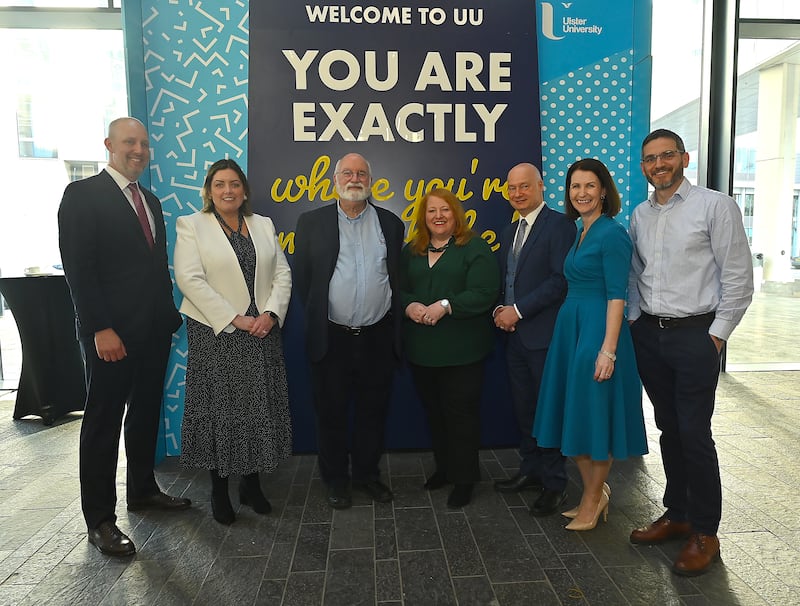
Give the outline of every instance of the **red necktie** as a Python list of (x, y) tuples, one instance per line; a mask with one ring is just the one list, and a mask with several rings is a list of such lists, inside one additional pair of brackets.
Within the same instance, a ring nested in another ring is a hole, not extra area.
[(132, 194), (137, 216), (146, 239), (149, 246), (152, 249), (154, 245), (154, 240), (150, 225), (144, 205), (136, 183), (130, 183), (128, 187)]

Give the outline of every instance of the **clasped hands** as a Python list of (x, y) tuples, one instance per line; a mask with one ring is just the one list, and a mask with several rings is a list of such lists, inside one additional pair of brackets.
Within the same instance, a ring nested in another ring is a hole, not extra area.
[(512, 305), (504, 305), (496, 308), (493, 315), (495, 326), (501, 330), (508, 332), (514, 332), (516, 329), (516, 324), (519, 320), (519, 316), (514, 306)]
[(263, 338), (267, 336), (276, 322), (268, 313), (263, 313), (256, 317), (237, 315), (232, 322), (233, 326), (238, 329), (249, 333), (249, 334), (258, 338)]
[(406, 307), (405, 314), (414, 322), (420, 324), (435, 326), (440, 319), (447, 313), (446, 308), (442, 306), (439, 301), (435, 301), (430, 305), (426, 306), (419, 302), (412, 302)]

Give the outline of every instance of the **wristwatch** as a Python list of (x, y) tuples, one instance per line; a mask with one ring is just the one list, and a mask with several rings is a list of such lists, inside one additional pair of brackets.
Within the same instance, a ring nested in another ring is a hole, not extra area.
[(278, 320), (278, 315), (273, 312), (268, 310), (266, 313), (274, 320)]
[(440, 303), (447, 313), (451, 312), (450, 304), (449, 300), (445, 298), (445, 299), (440, 300)]

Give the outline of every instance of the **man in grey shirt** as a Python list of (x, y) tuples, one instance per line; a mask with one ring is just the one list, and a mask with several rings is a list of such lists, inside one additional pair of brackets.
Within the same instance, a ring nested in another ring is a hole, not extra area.
[(628, 313), (642, 383), (654, 407), (656, 423), (661, 432), (660, 444), (667, 483), (663, 500), (666, 511), (657, 521), (633, 531), (629, 539), (636, 544), (655, 544), (689, 537), (673, 565), (673, 572), (686, 576), (702, 575), (719, 557), (718, 529), (721, 516), (722, 500), (719, 467), (711, 426), (722, 348), (752, 300), (753, 282), (751, 256), (739, 208), (733, 199), (719, 192), (692, 185), (682, 174), (690, 158), (679, 135), (661, 128), (649, 134), (643, 141), (641, 169), (654, 190), (650, 198), (635, 208), (631, 218), (630, 233), (634, 246), (628, 296)]
[[(341, 509), (351, 507), (351, 486), (380, 502), (392, 501), (392, 491), (379, 480), (379, 462), (383, 452), (385, 427), (394, 370), (400, 359), (400, 335), (402, 315), (399, 305), (399, 260), (404, 234), (403, 222), (388, 210), (374, 206), (369, 200), (372, 178), (370, 165), (360, 154), (350, 153), (335, 163), (334, 178), (338, 202), (302, 214), (297, 222), (293, 273), (296, 291), (303, 302), (306, 322), (306, 346), (311, 365), (312, 388), (317, 424), (318, 458), (321, 477), (328, 487), (327, 502), (332, 508)], [(350, 429), (352, 403), (352, 436)]]

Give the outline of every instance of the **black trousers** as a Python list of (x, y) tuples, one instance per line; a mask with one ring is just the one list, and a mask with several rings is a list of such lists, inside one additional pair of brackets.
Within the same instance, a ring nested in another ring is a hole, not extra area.
[(507, 367), (509, 376), (511, 396), (521, 436), (519, 451), (521, 458), (519, 472), (524, 475), (537, 477), (548, 490), (562, 491), (566, 488), (567, 478), (565, 463), (566, 459), (557, 448), (543, 448), (539, 446), (536, 439), (532, 434), (539, 392), (542, 381), (547, 349), (530, 350), (525, 347), (517, 333), (511, 333), (508, 337), (506, 352)]
[(311, 366), (312, 386), (317, 423), (318, 459), (321, 477), (328, 484), (341, 484), (349, 481), (352, 467), (352, 481), (359, 482), (377, 480), (380, 474), (379, 464), (384, 448), (385, 426), (396, 362), (394, 353), (392, 320), (388, 317), (355, 335), (329, 322), (328, 349), (324, 358)]
[(170, 335), (160, 335), (135, 346), (128, 347), (128, 356), (119, 362), (105, 362), (98, 358), (93, 341), (88, 339), (81, 342), (86, 364), (87, 398), (80, 436), (80, 480), (82, 509), (88, 528), (95, 528), (105, 521), (116, 521), (116, 476), (120, 435), (124, 427), (125, 448), (127, 463), (127, 499), (144, 497), (159, 491), (154, 475), (155, 454), (167, 361), (169, 356), (171, 339)]
[(433, 451), (437, 471), (444, 472), (448, 480), (455, 484), (471, 484), (480, 481), (479, 455), (480, 435), (480, 405), (484, 374), (484, 360), (472, 364), (444, 367), (430, 367), (411, 365), (413, 380), (420, 399), (426, 412), (431, 432)]
[(661, 431), (660, 445), (667, 483), (663, 501), (668, 518), (678, 521), (689, 520), (694, 531), (711, 535), (717, 534), (721, 517), (722, 501), (719, 465), (711, 428), (711, 423), (720, 368), (720, 357), (707, 331), (711, 322), (661, 329), (657, 323), (640, 318), (631, 327), (639, 372), (645, 389), (654, 407), (656, 424)]

